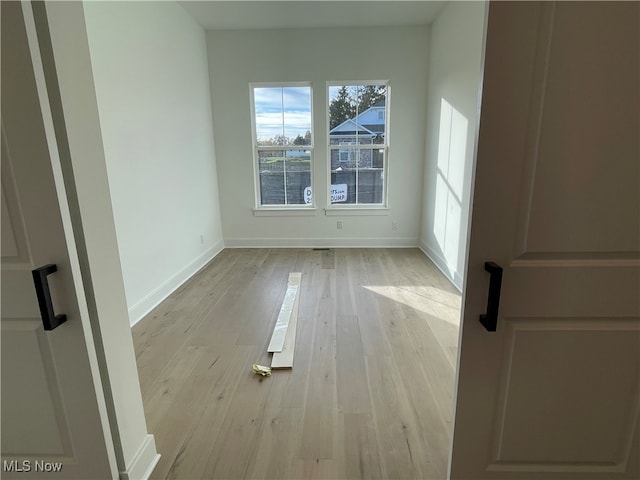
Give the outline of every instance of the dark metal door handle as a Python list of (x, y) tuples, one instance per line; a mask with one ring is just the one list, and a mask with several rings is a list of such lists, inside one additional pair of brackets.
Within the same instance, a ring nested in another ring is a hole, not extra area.
[(487, 303), (487, 314), (480, 314), (480, 323), (490, 332), (495, 332), (497, 327), (498, 311), (499, 307), (503, 268), (493, 262), (485, 262), (485, 270), (490, 273), (490, 282)]
[(48, 283), (47, 276), (57, 271), (57, 266), (54, 264), (49, 264), (32, 271), (33, 278), (37, 297), (42, 319), (44, 330), (52, 330), (56, 328), (66, 321), (67, 318), (65, 314), (55, 315), (49, 287)]

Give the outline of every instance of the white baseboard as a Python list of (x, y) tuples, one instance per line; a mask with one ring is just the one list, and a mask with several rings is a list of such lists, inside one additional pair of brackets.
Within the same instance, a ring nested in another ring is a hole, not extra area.
[(422, 251), (451, 282), (461, 293), (462, 291), (463, 279), (459, 272), (452, 266), (437, 252), (423, 240), (420, 240), (419, 247)]
[(160, 458), (160, 454), (157, 454), (154, 436), (148, 433), (140, 448), (128, 466), (126, 472), (120, 472), (120, 480), (145, 480), (149, 479), (153, 470), (157, 464)]
[(224, 247), (224, 242), (220, 240), (183, 268), (139, 301), (128, 309), (130, 325), (133, 326), (192, 276), (222, 251)]
[(230, 248), (414, 248), (418, 246), (418, 238), (301, 238), (229, 238), (225, 239), (225, 247)]

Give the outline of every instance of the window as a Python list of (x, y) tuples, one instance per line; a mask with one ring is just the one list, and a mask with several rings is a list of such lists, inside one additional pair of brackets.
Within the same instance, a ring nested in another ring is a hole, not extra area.
[[(351, 162), (353, 150), (351, 149), (340, 149), (339, 152), (339, 160), (341, 164), (346, 162), (347, 163)], [(354, 145), (355, 143), (356, 142), (340, 141), (339, 145)]]
[(256, 194), (258, 206), (304, 206), (312, 203), (311, 193), (313, 145), (312, 139), (311, 88), (309, 83), (297, 84), (263, 85), (251, 84), (253, 119), (254, 152), (256, 171)]
[[(342, 204), (359, 205), (376, 205), (381, 206), (386, 203), (386, 188), (385, 175), (387, 167), (387, 132), (388, 86), (386, 82), (364, 82), (356, 84), (348, 83), (332, 84), (328, 85), (328, 114), (329, 132), (328, 139), (330, 159), (330, 197), (332, 206), (338, 207)], [(338, 190), (341, 194), (335, 195)]]

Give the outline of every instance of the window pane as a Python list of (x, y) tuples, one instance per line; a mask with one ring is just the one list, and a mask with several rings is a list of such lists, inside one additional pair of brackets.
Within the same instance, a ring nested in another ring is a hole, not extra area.
[(280, 151), (264, 150), (259, 150), (258, 155), (259, 156), (261, 205), (303, 205), (310, 202), (311, 198), (307, 194), (308, 202), (305, 201), (305, 189), (311, 186), (311, 150), (284, 150)]
[(351, 125), (346, 121), (355, 116), (355, 104), (356, 94), (355, 87), (349, 86), (329, 86), (329, 117), (330, 131), (341, 125), (340, 131), (347, 131)]
[(284, 115), (283, 119), (284, 129), (284, 134), (290, 145), (311, 145), (311, 91), (310, 87), (285, 87), (283, 90), (283, 109)]
[(330, 192), (330, 200), (331, 204), (357, 204), (356, 189), (358, 165), (361, 154), (360, 150), (351, 148), (344, 144), (344, 148), (337, 150), (332, 150), (332, 165), (334, 156), (338, 159), (336, 167), (332, 168)]
[(285, 203), (284, 186), (284, 151), (258, 151), (259, 163), (260, 193), (261, 205), (276, 205)]
[(368, 152), (371, 155), (369, 165), (360, 167), (358, 171), (358, 204), (382, 204), (384, 199), (384, 150), (379, 149), (373, 150), (366, 150), (362, 153)]
[[(385, 150), (380, 148), (368, 149), (358, 149), (350, 148), (332, 149), (331, 190), (331, 204), (343, 203), (358, 204), (382, 204), (384, 200), (384, 175), (385, 167), (384, 154)], [(340, 162), (341, 158), (348, 158), (349, 162)], [(346, 198), (342, 193), (346, 189)], [(345, 185), (338, 188), (337, 185)]]
[(311, 145), (311, 87), (254, 87), (255, 122), (256, 126), (256, 139), (258, 146)]
[(255, 87), (254, 92), (256, 139), (258, 145), (280, 145), (284, 139), (282, 89), (281, 87)]
[(330, 144), (338, 144), (340, 140), (345, 141), (350, 141), (361, 144), (383, 144), (386, 131), (386, 95), (387, 89), (386, 85), (376, 84), (366, 84), (368, 85), (329, 86), (329, 108)]
[(384, 149), (373, 149), (372, 152), (372, 162), (371, 167), (376, 168), (384, 168)]
[(353, 204), (358, 203), (356, 189), (359, 164), (362, 152), (354, 148), (348, 148), (345, 144), (345, 148), (338, 150), (332, 150), (332, 154), (337, 156), (339, 160), (336, 168), (331, 170), (331, 188), (329, 193), (332, 204), (347, 203)]
[(285, 164), (286, 174), (286, 203), (294, 205), (306, 204), (305, 199), (304, 190), (311, 185), (311, 152), (302, 150), (290, 150), (286, 152)]
[(357, 168), (345, 168), (339, 167), (336, 171), (332, 170), (331, 175), (330, 200), (331, 204), (356, 204), (356, 189), (355, 191)]

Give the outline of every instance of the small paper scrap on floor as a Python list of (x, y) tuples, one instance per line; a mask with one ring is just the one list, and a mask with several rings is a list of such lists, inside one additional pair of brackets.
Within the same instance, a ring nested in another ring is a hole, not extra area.
[(253, 372), (258, 375), (267, 376), (271, 376), (271, 369), (270, 367), (262, 366), (257, 364), (253, 364)]

